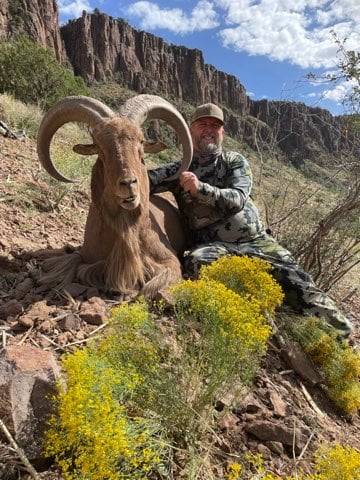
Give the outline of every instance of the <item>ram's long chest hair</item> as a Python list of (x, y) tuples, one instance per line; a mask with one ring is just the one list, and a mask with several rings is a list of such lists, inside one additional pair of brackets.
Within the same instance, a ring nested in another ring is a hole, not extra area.
[(149, 241), (157, 241), (156, 237), (152, 231), (150, 226), (149, 211), (149, 203), (147, 202), (133, 211), (125, 210), (121, 208), (117, 208), (117, 215), (109, 215), (109, 210), (104, 208), (102, 213), (103, 217), (115, 234), (115, 239), (113, 247), (106, 261), (105, 272), (105, 283), (108, 288), (115, 289), (124, 293), (131, 293), (140, 289), (154, 274), (158, 266), (151, 254), (149, 247)]

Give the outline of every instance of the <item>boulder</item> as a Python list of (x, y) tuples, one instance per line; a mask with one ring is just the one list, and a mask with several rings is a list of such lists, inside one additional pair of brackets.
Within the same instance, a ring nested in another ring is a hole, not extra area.
[(29, 460), (37, 460), (42, 457), (42, 443), (47, 422), (53, 410), (50, 397), (56, 392), (56, 382), (60, 375), (60, 369), (52, 353), (27, 345), (14, 345), (9, 347), (0, 354), (0, 416), (5, 425), (17, 443), (24, 451)]

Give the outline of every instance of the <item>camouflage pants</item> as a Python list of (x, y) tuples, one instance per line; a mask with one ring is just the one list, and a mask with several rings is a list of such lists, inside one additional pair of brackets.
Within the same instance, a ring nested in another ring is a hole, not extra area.
[(214, 242), (207, 244), (203, 244), (193, 248), (184, 259), (184, 272), (196, 278), (202, 265), (210, 264), (223, 255), (241, 255), (254, 256), (266, 260), (273, 266), (272, 275), (281, 286), (285, 295), (285, 303), (297, 312), (324, 318), (327, 323), (336, 329), (344, 336), (348, 336), (351, 330), (350, 323), (338, 309), (332, 299), (318, 288), (309, 274), (305, 272), (288, 251), (276, 242), (272, 236), (265, 235), (248, 242), (240, 243)]

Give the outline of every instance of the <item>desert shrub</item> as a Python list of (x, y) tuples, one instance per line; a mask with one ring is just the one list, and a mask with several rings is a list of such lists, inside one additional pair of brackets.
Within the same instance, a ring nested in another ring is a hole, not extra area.
[(313, 317), (301, 319), (286, 326), (293, 336), (310, 356), (323, 373), (328, 388), (327, 393), (337, 407), (341, 409), (346, 413), (352, 413), (357, 411), (360, 407), (360, 356), (358, 352), (354, 350), (345, 342), (340, 342), (335, 331), (330, 330), (321, 319)]
[(353, 480), (359, 478), (360, 472), (360, 452), (354, 448), (337, 444), (332, 445), (326, 444), (317, 449), (313, 457), (313, 474), (305, 473), (301, 468), (297, 468), (295, 475), (279, 476), (267, 471), (262, 454), (246, 453), (236, 462), (229, 463), (225, 475), (225, 480), (280, 480), (282, 479), (289, 480)]
[(175, 300), (174, 320), (164, 336), (164, 327), (156, 321), (156, 313), (150, 314), (146, 303), (142, 299), (132, 304), (124, 303), (113, 309), (108, 334), (85, 349), (64, 357), (65, 385), (60, 385), (56, 403), (56, 414), (52, 417), (46, 437), (46, 453), (54, 457), (66, 480), (89, 480), (135, 478), (169, 478), (171, 458), (175, 451), (181, 449), (185, 470), (199, 472), (202, 445), (215, 422), (215, 404), (218, 397), (228, 392), (240, 393), (244, 386), (250, 383), (266, 348), (266, 342), (271, 330), (263, 314), (265, 309), (261, 302), (242, 297), (222, 284), (210, 279), (194, 281), (182, 281), (171, 290)]
[(216, 262), (202, 268), (200, 277), (204, 279), (212, 279), (222, 283), (228, 288), (234, 291), (243, 297), (248, 298), (250, 302), (256, 302), (261, 304), (263, 310), (269, 314), (273, 314), (277, 306), (281, 304), (284, 296), (279, 285), (270, 274), (272, 267), (269, 263), (261, 259), (254, 258), (234, 256), (230, 257), (224, 256)]
[(315, 480), (353, 480), (360, 477), (360, 452), (356, 449), (349, 446), (342, 446), (337, 443), (334, 445), (325, 445), (315, 452)]
[(88, 90), (82, 78), (74, 76), (72, 71), (60, 65), (51, 51), (44, 48), (30, 40), (28, 37), (22, 35), (12, 40), (0, 40), (0, 93), (9, 93), (25, 103), (30, 103), (38, 105), (43, 108), (48, 108), (55, 102), (62, 97), (75, 94), (87, 94)]
[(186, 446), (194, 445), (212, 425), (214, 420), (213, 406), (218, 398), (230, 393), (236, 398), (251, 381), (259, 365), (260, 360), (266, 349), (266, 341), (272, 330), (262, 314), (260, 305), (243, 298), (220, 283), (212, 280), (185, 280), (172, 288), (172, 294), (175, 300), (175, 311), (176, 321), (173, 328), (176, 342), (169, 350), (166, 362), (168, 366), (161, 372), (161, 376), (152, 380), (155, 395), (156, 391), (166, 393), (162, 395), (157, 395), (153, 403), (157, 403), (167, 429)]
[(120, 479), (141, 479), (146, 478), (161, 465), (161, 458), (164, 454), (164, 445), (159, 440), (159, 424), (151, 419), (140, 415), (131, 408), (131, 400), (139, 386), (145, 378), (140, 371), (148, 368), (152, 364), (154, 351), (152, 345), (145, 339), (142, 329), (147, 329), (148, 313), (143, 304), (137, 304), (133, 306), (122, 306), (114, 312), (114, 317), (123, 320), (121, 331), (116, 329), (99, 344), (66, 356), (62, 362), (66, 378), (66, 386), (60, 385), (60, 390), (56, 401), (57, 413), (51, 419), (46, 438), (46, 454), (53, 456), (61, 468), (65, 479), (89, 480)]

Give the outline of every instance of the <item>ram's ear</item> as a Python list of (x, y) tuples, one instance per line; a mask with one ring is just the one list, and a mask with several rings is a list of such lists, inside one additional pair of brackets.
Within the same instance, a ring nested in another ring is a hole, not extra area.
[(167, 145), (164, 143), (160, 141), (153, 141), (145, 140), (144, 143), (144, 152), (147, 153), (158, 153), (167, 148)]
[(82, 144), (78, 144), (73, 147), (73, 151), (79, 154), (84, 155), (91, 155), (98, 154), (99, 152), (98, 146), (95, 144), (86, 144), (88, 145)]

